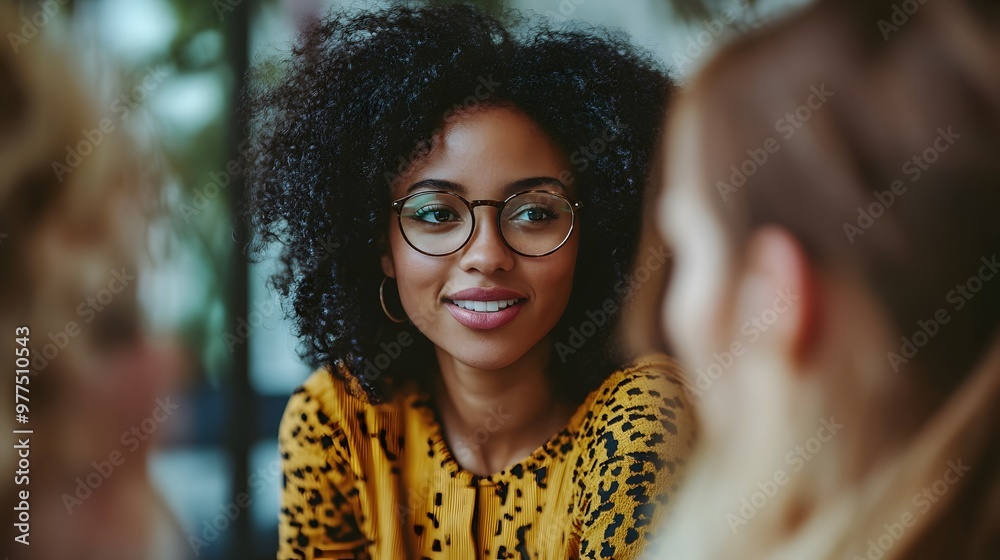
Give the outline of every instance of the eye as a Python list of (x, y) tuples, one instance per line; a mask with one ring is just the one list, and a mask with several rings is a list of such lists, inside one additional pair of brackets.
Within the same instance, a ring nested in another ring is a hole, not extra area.
[(421, 207), (414, 210), (410, 216), (411, 219), (427, 223), (436, 224), (461, 221), (461, 216), (450, 207), (446, 205), (438, 204), (430, 204)]
[(514, 221), (540, 222), (557, 219), (559, 215), (554, 209), (545, 205), (536, 203), (522, 205), (510, 214), (509, 220)]

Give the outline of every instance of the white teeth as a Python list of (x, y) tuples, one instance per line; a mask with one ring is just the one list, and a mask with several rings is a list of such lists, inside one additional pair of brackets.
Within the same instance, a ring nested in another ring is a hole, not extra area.
[(496, 312), (516, 303), (517, 303), (518, 299), (513, 299), (509, 300), (485, 301), (463, 300), (453, 300), (453, 303), (458, 306), (468, 310), (480, 312)]

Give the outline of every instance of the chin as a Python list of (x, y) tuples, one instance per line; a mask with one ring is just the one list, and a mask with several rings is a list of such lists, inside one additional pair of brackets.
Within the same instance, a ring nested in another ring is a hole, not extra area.
[(469, 341), (450, 348), (442, 345), (443, 350), (459, 361), (471, 367), (486, 370), (495, 370), (509, 366), (519, 359), (530, 349), (530, 345), (525, 347), (506, 344), (498, 344), (494, 342), (478, 341)]

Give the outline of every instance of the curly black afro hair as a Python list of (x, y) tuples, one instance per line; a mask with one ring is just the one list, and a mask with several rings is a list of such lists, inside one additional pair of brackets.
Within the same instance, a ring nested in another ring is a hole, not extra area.
[[(470, 104), (514, 106), (539, 124), (568, 157), (577, 198), (583, 202), (580, 248), (569, 306), (552, 333), (553, 343), (561, 343), (549, 369), (558, 389), (569, 398), (580, 399), (625, 362), (615, 342), (615, 315), (579, 343), (581, 328), (609, 302), (620, 305), (639, 239), (644, 187), (650, 174), (666, 109), (675, 86), (655, 57), (632, 46), (624, 35), (597, 28), (559, 27), (508, 12), (502, 21), (468, 5), (430, 7), (399, 6), (379, 11), (336, 13), (304, 30), (274, 86), (253, 86), (245, 97), (250, 142), (243, 216), (250, 233), (249, 256), (261, 256), (273, 242), (281, 247), (279, 272), (271, 278), (303, 342), (302, 356), (313, 365), (352, 371), (372, 403), (383, 401), (401, 379), (421, 377), (437, 366), (432, 344), (410, 323), (392, 324), (380, 308), (379, 287), (384, 275), (379, 262), (390, 228), (390, 186), (394, 178), (426, 150), (448, 116)], [(386, 352), (404, 329), (415, 339), (398, 358)]]

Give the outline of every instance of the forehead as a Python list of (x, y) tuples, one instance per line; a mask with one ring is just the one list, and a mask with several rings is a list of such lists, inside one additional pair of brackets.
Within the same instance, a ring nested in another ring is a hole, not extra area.
[(570, 171), (567, 159), (555, 143), (535, 121), (517, 109), (505, 107), (491, 107), (468, 110), (450, 117), (434, 141), (431, 151), (394, 185), (394, 193), (400, 194), (416, 182), (428, 179), (437, 179), (465, 185), (470, 191), (485, 188), (491, 189), (525, 177), (548, 176), (563, 180)]

